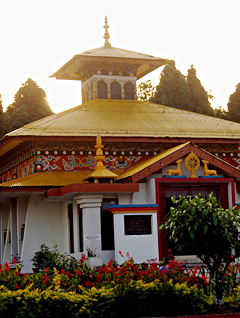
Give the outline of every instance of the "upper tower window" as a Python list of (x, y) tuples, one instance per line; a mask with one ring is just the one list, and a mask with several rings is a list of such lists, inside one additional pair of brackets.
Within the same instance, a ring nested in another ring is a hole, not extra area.
[(110, 87), (111, 93), (111, 99), (121, 99), (121, 86), (117, 81), (113, 81), (115, 82), (111, 83)]
[(108, 88), (106, 83), (102, 80), (101, 80), (97, 83), (98, 99), (107, 99), (108, 97), (107, 92)]
[(134, 100), (134, 95), (135, 95), (134, 93), (135, 89), (134, 85), (130, 82), (128, 82), (124, 85), (125, 99), (128, 100)]

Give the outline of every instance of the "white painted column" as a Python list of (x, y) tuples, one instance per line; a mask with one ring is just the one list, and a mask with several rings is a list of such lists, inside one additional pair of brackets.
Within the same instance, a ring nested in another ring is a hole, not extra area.
[(101, 211), (102, 195), (87, 194), (83, 194), (75, 198), (77, 202), (82, 210), (83, 214), (83, 239), (84, 251), (86, 254), (86, 247), (94, 250), (97, 255), (101, 256)]

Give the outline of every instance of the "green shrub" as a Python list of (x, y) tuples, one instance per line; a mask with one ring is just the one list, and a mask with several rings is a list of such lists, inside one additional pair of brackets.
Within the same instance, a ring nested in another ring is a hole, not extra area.
[(55, 268), (59, 270), (64, 269), (62, 270), (67, 270), (72, 269), (73, 265), (73, 264), (77, 262), (76, 259), (67, 254), (62, 254), (58, 251), (57, 246), (53, 246), (53, 250), (49, 250), (51, 249), (43, 243), (41, 246), (40, 244), (40, 250), (35, 253), (31, 261), (33, 262), (33, 266), (40, 270), (42, 270), (45, 268), (50, 268), (48, 269), (52, 270)]

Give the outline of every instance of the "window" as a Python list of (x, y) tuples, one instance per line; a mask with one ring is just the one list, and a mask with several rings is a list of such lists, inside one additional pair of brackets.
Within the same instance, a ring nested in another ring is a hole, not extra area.
[(111, 83), (110, 87), (111, 91), (111, 99), (121, 99), (121, 86), (117, 81), (113, 81), (115, 82)]
[(134, 86), (131, 82), (127, 82), (124, 86), (125, 98), (127, 100), (134, 100), (134, 90), (135, 90)]
[(113, 215), (109, 209), (111, 208), (112, 204), (117, 204), (117, 200), (115, 199), (103, 199), (102, 205), (101, 208), (101, 230), (102, 246), (102, 250), (113, 250), (115, 249), (114, 242), (114, 232)]
[(73, 221), (73, 204), (68, 204), (68, 218), (69, 234), (69, 247), (70, 253), (74, 253), (74, 238)]
[(107, 84), (102, 80), (98, 82), (97, 85), (98, 95), (98, 99), (107, 99), (108, 97), (107, 91), (108, 89)]
[(125, 231), (125, 235), (145, 235), (152, 234), (152, 224), (151, 226), (152, 221), (151, 220), (152, 216), (150, 215), (125, 215), (124, 218)]

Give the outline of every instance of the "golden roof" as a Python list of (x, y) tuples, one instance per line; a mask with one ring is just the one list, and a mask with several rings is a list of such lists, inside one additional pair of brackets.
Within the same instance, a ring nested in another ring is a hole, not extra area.
[(81, 76), (81, 70), (89, 63), (107, 63), (124, 64), (122, 65), (131, 64), (138, 65), (136, 74), (137, 80), (163, 65), (169, 62), (169, 60), (155, 57), (151, 55), (144, 54), (118, 48), (110, 46), (110, 47), (105, 46), (87, 51), (76, 55), (56, 72), (49, 77), (55, 77), (56, 79), (75, 80), (85, 80)]
[[(16, 179), (6, 182), (0, 184), (0, 187), (53, 187), (65, 186), (70, 184), (81, 183), (85, 183), (84, 179), (91, 174), (91, 171), (61, 171), (57, 172), (37, 172), (26, 176), (21, 178)], [(124, 172), (123, 170), (113, 171), (118, 175)]]
[(52, 115), (26, 125), (18, 129), (7, 134), (8, 137), (25, 136), (67, 136), (71, 137), (78, 136), (96, 136), (99, 134), (103, 137), (151, 137), (160, 138), (164, 137), (195, 138), (224, 138), (239, 139), (240, 135), (240, 124), (217, 118), (174, 108), (135, 100), (100, 100), (92, 100), (77, 107), (68, 110), (61, 113)]

